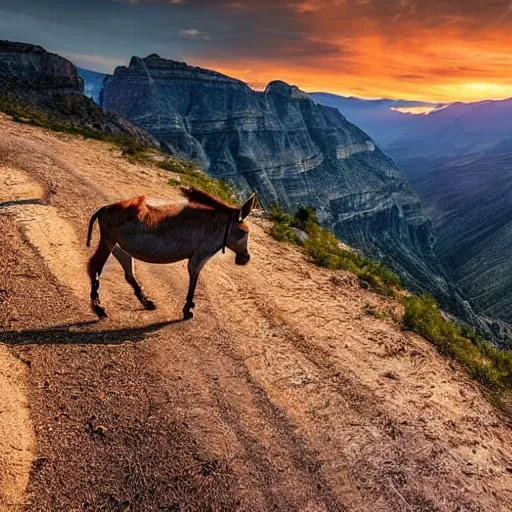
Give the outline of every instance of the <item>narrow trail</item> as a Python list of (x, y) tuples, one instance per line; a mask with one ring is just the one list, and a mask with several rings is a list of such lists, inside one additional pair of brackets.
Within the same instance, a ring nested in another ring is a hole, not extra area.
[[(128, 163), (109, 145), (19, 125), (0, 115), (0, 380), (0, 415), (0, 480), (0, 511), (191, 511), (208, 510), (267, 511), (507, 511), (512, 509), (512, 434), (510, 427), (462, 372), (441, 357), (422, 339), (398, 329), (399, 305), (360, 288), (353, 275), (316, 269), (296, 250), (271, 240), (265, 220), (251, 221), (251, 264), (236, 268), (232, 255), (218, 255), (206, 266), (199, 280), (194, 320), (184, 323), (180, 319), (188, 282), (185, 264), (154, 266), (137, 262), (137, 275), (158, 308), (155, 312), (142, 311), (115, 259), (107, 261), (99, 293), (112, 318), (99, 323), (89, 310), (85, 236), (89, 215), (103, 203), (140, 194), (171, 201), (180, 197), (161, 170)], [(365, 313), (369, 306), (387, 315), (380, 320)], [(3, 432), (15, 431), (14, 442), (7, 445)]]

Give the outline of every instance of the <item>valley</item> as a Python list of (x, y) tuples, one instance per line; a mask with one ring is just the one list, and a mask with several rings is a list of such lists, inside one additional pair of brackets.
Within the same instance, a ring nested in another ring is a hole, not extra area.
[[(427, 216), (432, 220), (436, 236), (435, 251), (450, 276), (470, 302), (476, 313), (484, 319), (497, 338), (510, 341), (512, 329), (512, 271), (510, 255), (512, 246), (512, 195), (511, 191), (512, 135), (510, 120), (512, 113), (512, 100), (487, 101), (470, 104), (455, 103), (425, 115), (409, 115), (390, 110), (390, 101), (382, 103), (349, 101), (354, 119), (362, 117), (365, 128), (396, 162), (420, 197)], [(341, 108), (347, 103), (347, 99), (334, 97), (327, 102)], [(318, 102), (326, 101), (324, 97), (316, 95)], [(389, 127), (386, 134), (382, 131), (385, 126)]]

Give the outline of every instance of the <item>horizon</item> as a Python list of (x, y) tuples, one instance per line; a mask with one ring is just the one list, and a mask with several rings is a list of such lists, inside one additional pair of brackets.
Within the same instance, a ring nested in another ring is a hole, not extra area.
[(102, 73), (111, 72), (119, 65), (127, 65), (132, 56), (156, 53), (161, 57), (215, 70), (245, 82), (255, 89), (261, 89), (274, 80), (280, 80), (297, 86), (307, 92), (323, 92), (348, 97), (444, 103), (507, 99), (512, 97), (512, 53), (507, 45), (512, 27), (512, 2), (508, 0), (445, 3), (440, 0), (352, 0), (287, 0), (280, 2), (258, 2), (219, 0), (95, 0), (69, 3), (65, 0), (49, 0), (42, 5), (36, 0), (4, 0), (0, 13), (0, 32), (4, 39), (37, 44), (72, 61), (77, 66)]
[[(390, 97), (369, 97), (350, 95), (346, 95), (325, 90), (315, 90), (311, 91), (303, 90), (308, 94), (312, 95), (317, 94), (328, 94), (349, 99), (369, 101), (381, 101), (414, 102), (430, 104), (432, 108), (425, 108), (421, 106), (415, 107), (392, 107), (389, 109), (402, 113), (419, 114), (423, 114), (427, 115), (435, 110), (439, 110), (454, 103), (463, 103), (468, 104), (489, 101), (504, 101), (512, 99), (512, 94), (510, 97), (498, 98), (486, 98), (481, 100), (469, 101), (459, 101), (459, 100), (444, 102), (423, 100), (419, 100), (403, 97), (392, 98)], [(68, 57), (69, 60), (78, 68), (91, 72), (108, 75), (112, 75), (116, 69), (114, 67), (110, 72), (81, 66)], [(256, 87), (249, 83), (242, 80), (254, 90), (261, 91), (265, 89), (272, 81), (283, 81), (277, 78), (260, 87)], [(129, 67), (129, 60), (124, 64), (120, 64), (119, 66)], [(302, 88), (295, 84), (286, 82), (289, 86)], [(193, 67), (194, 63), (185, 62), (186, 65)], [(176, 61), (176, 59), (164, 57), (158, 56), (170, 60)], [(218, 71), (217, 69), (209, 68), (202, 68), (214, 71)], [(150, 54), (145, 57), (141, 57), (134, 55), (131, 57), (147, 58)], [(230, 78), (239, 79), (238, 77), (227, 75)]]

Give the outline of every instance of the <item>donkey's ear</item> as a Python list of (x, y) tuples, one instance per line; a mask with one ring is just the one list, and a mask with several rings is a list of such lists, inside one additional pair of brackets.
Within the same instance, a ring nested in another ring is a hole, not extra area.
[(254, 192), (246, 201), (243, 205), (240, 210), (240, 219), (242, 220), (246, 218), (251, 212), (256, 205), (257, 200), (256, 195)]

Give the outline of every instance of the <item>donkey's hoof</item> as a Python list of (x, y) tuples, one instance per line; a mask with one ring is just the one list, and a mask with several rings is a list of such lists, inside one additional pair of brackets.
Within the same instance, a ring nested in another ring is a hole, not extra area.
[(94, 305), (93, 308), (93, 310), (100, 319), (103, 319), (108, 318), (108, 315), (103, 307), (98, 305)]
[(156, 305), (153, 301), (149, 300), (146, 300), (144, 304), (144, 308), (149, 311), (151, 311), (156, 310), (157, 306)]
[(191, 311), (185, 311), (183, 312), (184, 316), (184, 320), (188, 320), (193, 318), (194, 315), (193, 314)]

